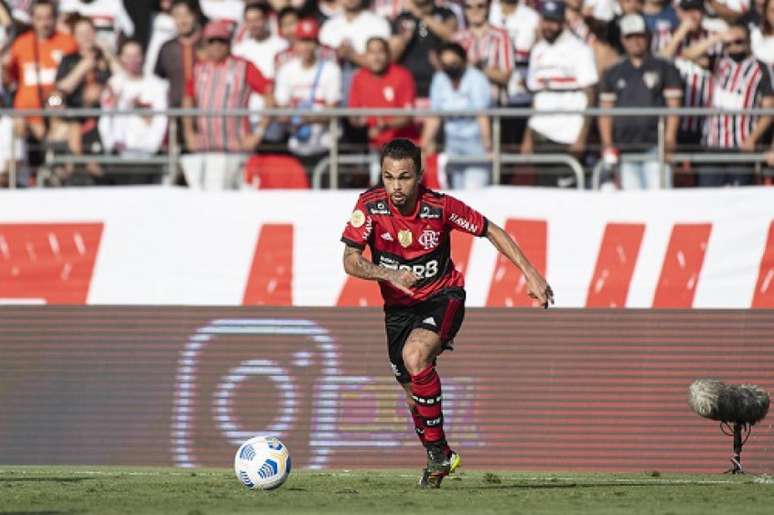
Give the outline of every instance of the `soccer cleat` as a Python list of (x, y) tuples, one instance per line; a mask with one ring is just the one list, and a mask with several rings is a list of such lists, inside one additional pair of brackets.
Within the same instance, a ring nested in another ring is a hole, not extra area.
[(423, 488), (439, 488), (444, 477), (454, 472), (461, 465), (461, 460), (460, 455), (453, 451), (447, 456), (440, 445), (436, 445), (427, 447), (428, 460), (426, 468), (423, 469), (419, 482), (419, 486)]

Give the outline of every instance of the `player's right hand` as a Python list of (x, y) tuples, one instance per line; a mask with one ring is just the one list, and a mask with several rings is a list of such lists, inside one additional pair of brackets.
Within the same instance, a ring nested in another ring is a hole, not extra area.
[(419, 280), (419, 277), (409, 270), (401, 269), (403, 270), (395, 270), (390, 274), (389, 283), (394, 287), (409, 296), (413, 296), (413, 292), (410, 288)]

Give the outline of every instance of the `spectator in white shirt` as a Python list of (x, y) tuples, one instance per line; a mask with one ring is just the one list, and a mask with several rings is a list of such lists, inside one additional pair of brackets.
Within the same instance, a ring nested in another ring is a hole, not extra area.
[(320, 43), (336, 50), (342, 70), (342, 95), (345, 101), (349, 91), (351, 79), (357, 67), (367, 66), (366, 55), (367, 41), (373, 37), (381, 37), (389, 40), (391, 33), (390, 23), (384, 18), (370, 11), (365, 8), (365, 0), (343, 0), (343, 12), (332, 17), (322, 25), (319, 36)]
[(122, 36), (129, 38), (134, 35), (134, 25), (121, 0), (60, 0), (59, 5), (59, 14), (63, 16), (74, 12), (92, 20), (97, 30), (98, 39), (102, 45), (108, 46), (112, 52), (116, 52), (118, 43)]
[[(542, 38), (533, 48), (530, 56), (527, 86), (534, 95), (532, 107), (536, 110), (581, 110), (594, 105), (594, 87), (599, 80), (592, 50), (565, 27), (564, 3), (553, 0), (547, 0), (542, 4), (540, 30)], [(589, 127), (589, 119), (581, 115), (569, 114), (565, 115), (534, 115), (529, 120), (522, 144), (522, 153), (529, 154), (536, 152), (568, 152), (581, 159), (585, 151)], [(553, 175), (539, 175), (538, 184), (545, 185), (574, 186), (573, 179), (567, 179)]]
[[(314, 19), (302, 19), (297, 23), (295, 47), (297, 56), (284, 64), (277, 70), (275, 93), (275, 98), (278, 106), (310, 110), (336, 107), (341, 101), (341, 70), (336, 62), (326, 59), (321, 59), (319, 55), (318, 26)], [(295, 117), (287, 121), (290, 134), (288, 146), (293, 153), (301, 157), (313, 158), (327, 152), (332, 142), (327, 120), (320, 117)], [(310, 158), (306, 164), (312, 164)]]
[(139, 42), (127, 40), (122, 46), (118, 57), (123, 71), (116, 74), (110, 79), (102, 100), (102, 107), (105, 112), (100, 118), (98, 125), (100, 134), (105, 150), (127, 156), (147, 156), (155, 154), (159, 151), (166, 135), (168, 121), (165, 115), (148, 116), (143, 114), (123, 115), (117, 116), (109, 113), (113, 110), (123, 111), (139, 109), (166, 110), (168, 106), (168, 83), (152, 74), (143, 74), (143, 52)]

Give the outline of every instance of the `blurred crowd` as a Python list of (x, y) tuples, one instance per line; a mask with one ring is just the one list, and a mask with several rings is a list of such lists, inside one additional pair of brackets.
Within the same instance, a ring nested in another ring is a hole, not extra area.
[[(489, 117), (356, 116), (335, 123), (313, 112), (328, 107), (482, 110), (492, 107), (531, 108), (539, 112), (530, 117), (503, 118), (498, 130), (504, 154), (570, 154), (589, 171), (597, 165), (606, 172), (602, 179), (609, 188), (642, 189), (658, 187), (660, 174), (658, 138), (661, 132), (670, 173), (665, 176), (677, 186), (749, 185), (769, 181), (744, 154), (763, 153), (773, 167), (771, 117), (747, 114), (665, 117), (661, 126), (654, 116), (600, 117), (538, 113), (599, 107), (706, 107), (733, 110), (774, 107), (774, 0), (318, 0), (0, 0), (0, 36), (3, 107), (47, 110), (51, 116), (0, 117), (0, 185), (6, 185), (13, 165), (19, 185), (83, 185), (156, 181), (160, 175), (136, 173), (153, 169), (172, 145), (181, 152), (178, 183), (201, 189), (236, 189), (247, 183), (259, 186), (303, 186), (334, 143), (346, 154), (372, 152), (393, 137), (408, 137), (422, 146), (428, 169), (443, 170), (440, 186), (459, 189), (486, 186), (491, 179), (489, 154), (497, 134)], [(508, 163), (503, 183), (574, 187), (578, 178), (559, 167), (542, 171)], [(675, 153), (734, 154), (740, 161), (694, 162), (670, 158)], [(209, 113), (176, 120), (142, 111), (197, 107)], [(360, 187), (374, 181), (374, 173), (343, 175), (342, 186)], [(291, 107), (311, 115), (279, 117), (261, 115), (264, 107)], [(55, 115), (65, 108), (97, 108), (93, 115), (76, 118)], [(244, 117), (217, 116), (225, 109), (251, 108), (253, 115)], [(114, 156), (116, 163), (88, 159), (92, 156)], [(115, 111), (138, 110), (130, 116), (110, 114)]]

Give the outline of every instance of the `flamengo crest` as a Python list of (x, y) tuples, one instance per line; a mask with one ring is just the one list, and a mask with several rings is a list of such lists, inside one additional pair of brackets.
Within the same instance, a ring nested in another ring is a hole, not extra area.
[(418, 239), (418, 242), (427, 250), (437, 247), (439, 243), (440, 237), (440, 233), (429, 229), (425, 229)]

